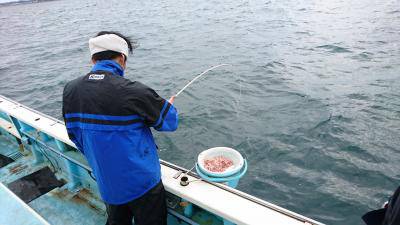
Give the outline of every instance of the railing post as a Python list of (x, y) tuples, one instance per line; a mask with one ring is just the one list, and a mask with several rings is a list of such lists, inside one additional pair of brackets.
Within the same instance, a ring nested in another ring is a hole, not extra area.
[[(69, 181), (68, 182), (68, 188), (71, 192), (72, 191), (78, 188), (81, 184), (81, 180), (79, 174), (79, 168), (77, 165), (66, 159), (64, 159), (64, 162), (67, 168), (68, 172)], [(54, 139), (57, 146), (59, 150), (63, 153), (67, 152), (68, 150), (65, 143), (62, 142), (56, 139)]]
[(35, 159), (35, 164), (39, 164), (44, 162), (44, 157), (41, 152), (40, 147), (39, 148), (38, 143), (33, 141), (33, 143), (31, 143), (31, 150), (33, 155)]

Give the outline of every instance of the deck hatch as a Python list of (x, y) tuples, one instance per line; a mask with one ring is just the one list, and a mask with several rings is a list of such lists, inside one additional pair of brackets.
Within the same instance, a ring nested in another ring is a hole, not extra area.
[(8, 184), (8, 188), (13, 192), (20, 198), (25, 202), (28, 203), (46, 193), (54, 189), (54, 188), (61, 187), (64, 183), (64, 182), (57, 180), (53, 172), (47, 167), (44, 168)]
[(13, 162), (15, 161), (13, 159), (6, 156), (0, 154), (0, 168), (1, 168)]

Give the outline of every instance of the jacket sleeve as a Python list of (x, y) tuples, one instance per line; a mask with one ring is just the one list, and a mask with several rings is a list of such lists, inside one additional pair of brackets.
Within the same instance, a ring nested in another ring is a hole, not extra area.
[(67, 129), (68, 134), (69, 138), (75, 145), (79, 151), (84, 154), (84, 152), (82, 144), (79, 142), (77, 137), (75, 136), (80, 134), (78, 130), (78, 132), (74, 131), (74, 129)]
[(178, 115), (177, 109), (171, 104), (166, 100), (162, 98), (152, 89), (138, 82), (130, 82), (126, 95), (127, 99), (128, 107), (133, 111), (140, 115), (144, 119), (144, 123), (148, 126), (153, 128), (159, 131), (174, 131), (177, 129), (179, 120)]
[(179, 120), (178, 113), (175, 107), (166, 100), (164, 100), (164, 102), (162, 110), (160, 111), (160, 115), (158, 119), (154, 124), (153, 126), (156, 130), (161, 131), (174, 131), (177, 129)]
[(399, 224), (400, 222), (400, 188), (399, 186), (391, 198), (387, 207), (386, 213), (384, 218), (383, 225)]
[(78, 149), (80, 151), (83, 153), (84, 153), (82, 145), (78, 140), (76, 136), (80, 133), (75, 129), (67, 128), (67, 121), (65, 117), (66, 112), (65, 111), (65, 104), (68, 104), (65, 97), (65, 91), (66, 87), (65, 86), (63, 93), (62, 111), (62, 115), (64, 120), (64, 122), (66, 126), (67, 132), (69, 138), (75, 145)]

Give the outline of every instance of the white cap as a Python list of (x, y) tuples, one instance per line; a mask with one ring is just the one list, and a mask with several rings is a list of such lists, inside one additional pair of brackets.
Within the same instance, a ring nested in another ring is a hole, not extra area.
[(97, 53), (110, 50), (117, 52), (122, 53), (127, 57), (128, 57), (129, 50), (127, 42), (122, 38), (117, 35), (113, 34), (104, 34), (106, 35), (101, 35), (97, 37), (91, 38), (89, 41), (89, 46), (90, 52), (92, 56)]

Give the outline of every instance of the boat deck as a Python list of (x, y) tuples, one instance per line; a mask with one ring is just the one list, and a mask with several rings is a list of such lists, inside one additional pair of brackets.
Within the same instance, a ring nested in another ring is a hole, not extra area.
[(0, 216), (0, 224), (13, 224), (36, 225), (50, 225), (44, 219), (17, 196), (1, 183), (0, 184), (0, 204), (7, 207), (2, 207), (2, 214), (7, 216)]
[[(67, 185), (63, 185), (41, 195), (40, 189), (43, 191), (49, 184), (49, 180), (45, 180), (47, 185), (36, 188), (32, 188), (31, 185), (38, 185), (39, 179), (34, 179), (30, 182), (17, 182), (32, 174), (45, 170), (49, 170), (49, 164), (45, 162), (37, 164), (32, 156), (23, 157), (20, 155), (12, 162), (3, 166), (0, 164), (0, 201), (1, 211), (4, 216), (0, 216), (0, 224), (22, 224), (20, 225), (59, 224), (71, 225), (78, 224), (105, 224), (106, 220), (106, 216), (105, 207), (102, 201), (85, 189), (69, 192)], [(0, 136), (0, 155), (7, 156), (11, 156), (17, 152), (18, 146), (9, 141), (11, 137), (5, 137), (4, 134)], [(48, 179), (47, 174), (42, 177)], [(27, 202), (23, 202), (24, 197)], [(81, 222), (84, 218), (84, 223)], [(14, 193), (20, 194), (18, 196)]]

